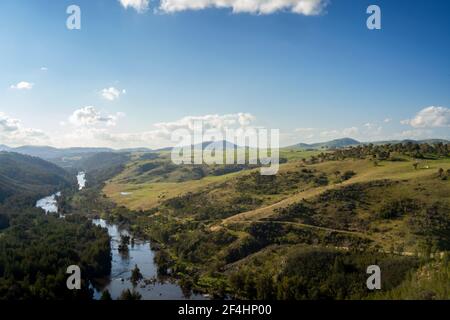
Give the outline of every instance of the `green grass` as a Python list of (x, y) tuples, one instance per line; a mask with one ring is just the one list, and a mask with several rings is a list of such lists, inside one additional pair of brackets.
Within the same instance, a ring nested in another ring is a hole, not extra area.
[[(195, 287), (213, 292), (228, 285), (224, 281), (224, 275), (228, 275), (243, 265), (253, 265), (256, 273), (277, 274), (277, 270), (286, 258), (301, 247), (328, 249), (349, 252), (362, 250), (405, 259), (423, 250), (422, 246), (428, 239), (411, 228), (411, 217), (420, 214), (420, 210), (412, 211), (395, 218), (382, 218), (380, 213), (387, 205), (402, 199), (415, 199), (424, 210), (439, 202), (450, 207), (450, 177), (445, 180), (437, 174), (440, 167), (445, 172), (450, 169), (450, 159), (423, 160), (415, 170), (412, 158), (404, 156), (404, 161), (379, 161), (375, 166), (372, 160), (358, 159), (305, 163), (302, 159), (317, 156), (319, 152), (287, 150), (281, 150), (281, 157), (287, 158), (288, 162), (281, 165), (276, 178), (261, 178), (258, 168), (216, 176), (209, 174), (202, 178), (190, 179), (182, 173), (191, 173), (191, 168), (176, 167), (160, 180), (156, 177), (143, 175), (135, 169), (148, 162), (137, 158), (127, 166), (123, 172), (108, 182), (103, 191), (109, 197), (119, 204), (134, 210), (156, 209), (139, 217), (139, 223), (147, 235), (165, 243), (177, 271), (184, 277), (188, 274), (197, 274), (199, 280)], [(282, 216), (283, 211), (304, 202), (314, 211), (307, 217), (295, 214), (287, 218)], [(270, 239), (266, 242), (259, 242), (251, 229), (261, 228), (261, 233)], [(342, 176), (346, 171), (352, 171), (356, 174), (343, 181)], [(232, 236), (232, 242), (222, 242), (221, 233), (225, 237)], [(322, 184), (317, 182), (319, 177), (325, 177), (328, 183)], [(130, 192), (125, 197), (121, 192)]]

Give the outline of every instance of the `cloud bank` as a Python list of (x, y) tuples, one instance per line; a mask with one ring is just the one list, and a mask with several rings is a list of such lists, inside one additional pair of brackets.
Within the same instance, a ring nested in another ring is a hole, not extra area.
[(431, 128), (446, 127), (450, 127), (450, 109), (445, 107), (439, 107), (432, 106), (425, 108), (418, 112), (414, 118), (401, 121), (402, 124), (408, 124), (415, 128)]
[(201, 10), (211, 8), (229, 8), (235, 13), (269, 14), (279, 11), (289, 11), (293, 13), (310, 16), (321, 14), (329, 1), (325, 0), (161, 0), (159, 10), (168, 13), (190, 10)]
[(100, 93), (102, 97), (106, 100), (111, 101), (113, 101), (117, 99), (122, 95), (126, 93), (126, 91), (124, 90), (120, 90), (114, 87), (110, 87), (108, 88), (102, 89)]
[(18, 83), (10, 86), (11, 89), (18, 90), (31, 90), (33, 88), (34, 84), (29, 82), (23, 81), (22, 81)]
[(36, 129), (28, 128), (24, 127), (21, 121), (17, 119), (12, 118), (1, 112), (0, 113), (0, 139), (1, 143), (12, 145), (35, 144), (41, 144), (48, 141), (48, 137), (43, 131)]
[(143, 13), (147, 11), (149, 7), (149, 0), (119, 0), (120, 4), (126, 9), (131, 8), (135, 10), (139, 13)]
[(75, 110), (69, 118), (70, 123), (76, 126), (91, 126), (101, 124), (105, 124), (108, 126), (115, 126), (118, 119), (124, 115), (123, 113), (117, 113), (113, 115), (102, 114), (98, 111), (92, 106), (88, 106)]

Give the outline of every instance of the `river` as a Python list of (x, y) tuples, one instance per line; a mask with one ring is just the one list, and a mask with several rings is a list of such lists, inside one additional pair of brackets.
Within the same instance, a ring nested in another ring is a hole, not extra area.
[(58, 192), (52, 195), (41, 199), (37, 201), (36, 206), (36, 207), (41, 208), (48, 214), (49, 213), (58, 213), (58, 211), (57, 198), (61, 196), (61, 192)]
[[(192, 294), (187, 298), (178, 284), (169, 282), (149, 281), (144, 280), (152, 280), (157, 278), (157, 266), (154, 261), (154, 253), (150, 246), (150, 242), (136, 239), (134, 245), (128, 245), (128, 253), (125, 255), (117, 250), (121, 239), (121, 235), (130, 235), (127, 231), (119, 228), (116, 224), (110, 224), (106, 221), (102, 219), (95, 219), (91, 222), (96, 225), (106, 229), (110, 237), (111, 245), (112, 267), (110, 276), (104, 279), (99, 279), (98, 284), (93, 286), (94, 292), (94, 299), (99, 299), (103, 291), (108, 290), (113, 299), (117, 299), (121, 294), (123, 290), (129, 289), (140, 293), (143, 300), (163, 300), (206, 299), (202, 294)], [(37, 201), (36, 206), (41, 208), (47, 213), (58, 213), (57, 198), (62, 194), (59, 192), (50, 196), (44, 198)], [(145, 278), (134, 287), (130, 280), (131, 272), (134, 268), (136, 264)], [(86, 176), (84, 172), (80, 172), (77, 176), (78, 185), (80, 190), (84, 189), (86, 182)]]
[[(117, 250), (121, 239), (121, 235), (129, 235), (128, 231), (119, 229), (117, 225), (113, 224), (108, 224), (104, 219), (95, 219), (92, 223), (107, 229), (111, 238), (112, 264), (111, 276), (106, 280), (106, 284), (100, 287), (95, 288), (94, 298), (99, 299), (103, 290), (107, 289), (110, 293), (113, 299), (117, 299), (124, 290), (128, 289), (138, 291), (144, 300), (175, 300), (188, 299), (184, 295), (181, 289), (176, 283), (164, 282), (165, 283), (158, 282), (145, 285), (145, 281), (141, 281), (138, 285), (134, 287), (130, 280), (131, 270), (137, 265), (146, 280), (156, 279), (157, 275), (157, 266), (154, 262), (154, 253), (151, 249), (149, 241), (135, 240), (135, 245), (128, 245), (128, 254), (124, 255)], [(189, 299), (205, 299), (202, 295), (196, 294), (192, 294)]]
[(84, 172), (79, 172), (77, 175), (77, 180), (79, 188), (79, 190), (81, 190), (85, 187), (86, 183), (86, 173)]

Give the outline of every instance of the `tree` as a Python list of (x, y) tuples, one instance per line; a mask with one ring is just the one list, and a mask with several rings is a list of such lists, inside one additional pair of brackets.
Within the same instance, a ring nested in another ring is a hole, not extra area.
[(142, 296), (141, 294), (133, 290), (132, 292), (130, 289), (125, 289), (127, 290), (122, 291), (121, 296), (120, 294), (119, 300), (141, 300)]
[(9, 227), (9, 218), (8, 216), (4, 214), (0, 214), (0, 230), (5, 229)]
[(130, 237), (125, 235), (121, 235), (121, 239), (120, 243), (118, 247), (118, 251), (121, 252), (128, 252), (128, 246), (130, 242)]
[(139, 269), (137, 265), (135, 265), (135, 267), (132, 271), (131, 278), (131, 282), (135, 285), (141, 280), (143, 279), (143, 276)]
[(345, 172), (344, 173), (341, 177), (341, 178), (343, 181), (348, 180), (354, 176), (355, 175), (357, 174), (353, 171), (349, 170)]
[(104, 290), (106, 291), (103, 291), (101, 296), (100, 299), (101, 300), (107, 301), (111, 301), (112, 299), (110, 292), (108, 290)]

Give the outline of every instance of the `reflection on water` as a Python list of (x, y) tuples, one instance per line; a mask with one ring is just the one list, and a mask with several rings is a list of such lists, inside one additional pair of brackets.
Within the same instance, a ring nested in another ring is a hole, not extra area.
[[(50, 213), (58, 213), (58, 209), (57, 198), (61, 196), (61, 192), (58, 192), (54, 194), (41, 199), (36, 202), (36, 207), (43, 209), (47, 214)], [(85, 187), (86, 181), (85, 172), (79, 172), (77, 176), (77, 180), (79, 188), (79, 190), (81, 190)]]
[[(126, 230), (120, 230), (115, 224), (108, 224), (104, 219), (95, 219), (92, 223), (107, 229), (111, 238), (112, 264), (111, 276), (106, 280), (106, 284), (100, 288), (95, 288), (94, 299), (100, 299), (102, 291), (108, 289), (113, 299), (117, 299), (124, 289), (135, 290), (141, 294), (143, 300), (169, 299), (176, 300), (186, 299), (180, 287), (174, 283), (158, 283), (145, 285), (144, 281), (139, 282), (135, 288), (130, 280), (131, 274), (131, 270), (137, 265), (145, 279), (151, 280), (157, 277), (157, 266), (154, 262), (154, 253), (150, 247), (150, 242), (146, 241), (135, 240), (135, 245), (129, 245), (128, 254), (122, 254), (118, 251), (121, 235), (130, 235)], [(204, 299), (203, 295), (196, 295), (192, 294), (189, 299)]]
[(36, 207), (43, 209), (47, 214), (50, 213), (58, 213), (57, 197), (58, 197), (62, 196), (60, 192), (57, 193), (52, 195), (41, 199), (36, 202)]
[(79, 186), (79, 190), (81, 190), (85, 187), (86, 183), (86, 179), (85, 175), (86, 176), (85, 172), (79, 172), (77, 175), (77, 181)]
[[(176, 300), (187, 299), (180, 288), (176, 283), (147, 281), (148, 284), (143, 280), (153, 280), (157, 278), (157, 266), (154, 262), (154, 253), (150, 247), (150, 242), (146, 241), (135, 240), (133, 245), (128, 245), (128, 252), (124, 253), (119, 253), (118, 249), (122, 235), (131, 235), (125, 230), (120, 230), (117, 225), (109, 224), (104, 219), (94, 219), (92, 222), (96, 225), (106, 228), (111, 239), (112, 268), (111, 272), (111, 276), (106, 279), (101, 279), (101, 285), (97, 285), (94, 289), (94, 298), (99, 300), (104, 290), (109, 290), (113, 299), (117, 299), (121, 295), (122, 291), (128, 289), (137, 291), (142, 295), (142, 299), (147, 300), (165, 299)], [(60, 192), (36, 201), (36, 206), (43, 209), (47, 213), (58, 213), (57, 197), (61, 196)], [(136, 264), (145, 278), (134, 287), (130, 280), (131, 272)], [(86, 182), (85, 172), (79, 172), (77, 176), (78, 185), (80, 190), (84, 189)], [(193, 299), (206, 299), (201, 295), (193, 294), (188, 298)]]

